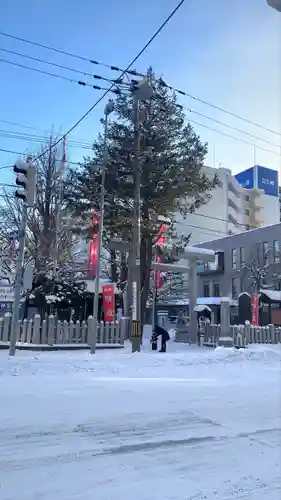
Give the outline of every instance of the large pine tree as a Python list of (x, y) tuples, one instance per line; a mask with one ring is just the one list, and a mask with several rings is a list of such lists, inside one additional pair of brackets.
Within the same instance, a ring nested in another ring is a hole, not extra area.
[[(141, 164), (141, 272), (142, 310), (144, 314), (148, 293), (151, 262), (153, 254), (153, 247), (159, 228), (158, 216), (164, 216), (173, 219), (177, 212), (186, 215), (208, 201), (212, 194), (212, 189), (218, 185), (217, 177), (211, 180), (203, 173), (202, 168), (208, 145), (202, 143), (192, 127), (187, 121), (174, 93), (170, 92), (149, 69), (149, 76), (154, 89), (153, 98), (140, 105), (147, 110), (146, 119), (141, 126), (140, 160)], [(105, 190), (105, 239), (116, 237), (129, 241), (131, 237), (134, 187), (128, 180), (128, 172), (132, 172), (134, 157), (134, 131), (132, 119), (133, 99), (122, 95), (116, 97), (115, 112), (108, 125), (108, 161)], [(70, 172), (68, 182), (72, 185), (69, 201), (74, 212), (80, 217), (94, 209), (99, 210), (100, 179), (103, 150), (103, 138), (100, 134), (93, 145), (93, 156), (85, 159), (80, 169)], [(85, 215), (83, 231), (90, 235), (92, 229), (89, 215)]]

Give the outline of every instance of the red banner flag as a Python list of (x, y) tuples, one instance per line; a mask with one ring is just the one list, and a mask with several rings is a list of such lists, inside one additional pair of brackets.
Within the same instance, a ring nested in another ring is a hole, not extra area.
[(93, 231), (92, 239), (91, 239), (89, 247), (88, 266), (88, 273), (87, 271), (88, 278), (92, 278), (92, 279), (96, 277), (96, 272), (98, 253), (98, 235), (97, 226), (99, 222), (99, 215), (95, 212), (94, 212), (92, 217)]
[(165, 233), (167, 228), (165, 224), (161, 224), (159, 231), (159, 235), (157, 239), (156, 244), (157, 245), (161, 246), (165, 244)]
[(259, 298), (256, 294), (254, 297), (253, 295), (252, 312), (252, 325), (253, 325), (257, 326), (259, 323)]
[(113, 284), (105, 284), (107, 285), (103, 285), (102, 290), (103, 299), (104, 321), (107, 322), (113, 322), (115, 319), (115, 292), (114, 294), (115, 289)]
[[(157, 289), (161, 289), (161, 288), (163, 284), (161, 277), (161, 271), (156, 271), (156, 281), (155, 285)], [(163, 256), (161, 255), (157, 255), (156, 258), (156, 262), (158, 263), (162, 263), (163, 261)]]

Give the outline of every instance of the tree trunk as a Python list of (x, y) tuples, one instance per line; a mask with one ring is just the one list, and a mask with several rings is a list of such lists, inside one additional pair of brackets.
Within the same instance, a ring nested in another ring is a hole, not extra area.
[(114, 250), (110, 250), (110, 264), (111, 278), (112, 282), (116, 283), (118, 279), (117, 265), (116, 260), (116, 251)]
[(124, 290), (125, 288), (128, 277), (128, 266), (127, 257), (126, 253), (122, 252), (121, 255), (121, 261), (120, 268), (121, 266), (120, 272), (120, 276), (121, 290)]
[(141, 335), (142, 337), (143, 327), (145, 320), (146, 306), (148, 297), (150, 282), (150, 277), (152, 257), (152, 237), (145, 237), (147, 238), (142, 238), (141, 243), (141, 249), (140, 262), (141, 270), (140, 274), (141, 284)]

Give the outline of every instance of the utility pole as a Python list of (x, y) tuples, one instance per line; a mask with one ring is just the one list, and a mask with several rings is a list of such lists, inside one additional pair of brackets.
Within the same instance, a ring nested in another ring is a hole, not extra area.
[(91, 354), (95, 353), (96, 339), (97, 335), (98, 317), (99, 296), (100, 278), (101, 259), (103, 238), (104, 216), (105, 188), (105, 182), (108, 158), (108, 147), (107, 143), (108, 127), (108, 117), (114, 110), (114, 104), (113, 100), (109, 100), (109, 101), (105, 107), (104, 114), (104, 132), (103, 155), (103, 162), (101, 176), (100, 211), (98, 233), (97, 261), (95, 283), (94, 299), (93, 312), (93, 340), (91, 346)]
[(139, 157), (140, 149), (139, 111), (139, 101), (136, 94), (133, 101), (134, 139), (134, 163), (133, 167), (134, 181), (134, 206), (133, 229), (133, 242), (132, 261), (133, 265), (132, 274), (132, 327), (131, 332), (132, 348), (132, 352), (140, 351), (140, 340), (141, 308), (140, 273), (140, 184), (141, 178)]
[(140, 141), (141, 137), (140, 132), (140, 111), (139, 104), (141, 100), (146, 100), (152, 97), (153, 90), (147, 79), (145, 79), (137, 83), (133, 91), (133, 112), (134, 134), (134, 160), (133, 165), (134, 187), (134, 207), (133, 230), (132, 261), (132, 326), (131, 330), (132, 352), (140, 351), (141, 345), (141, 291), (140, 268), (140, 253), (141, 233), (140, 229), (141, 219), (141, 198), (140, 194), (141, 180), (140, 151)]
[(17, 198), (22, 199), (23, 203), (21, 223), (19, 233), (19, 251), (16, 263), (16, 270), (15, 283), (14, 298), (11, 327), (10, 341), (9, 356), (15, 356), (17, 337), (20, 303), (22, 290), (23, 272), (24, 259), (25, 239), (26, 228), (28, 212), (28, 207), (32, 207), (35, 201), (36, 181), (36, 166), (31, 165), (32, 157), (28, 156), (25, 162), (20, 161), (15, 165), (13, 170), (17, 175), (16, 184), (24, 190), (17, 190), (15, 194)]
[(157, 324), (157, 312), (156, 308), (157, 304), (157, 271), (155, 270), (153, 270), (153, 293), (152, 312), (152, 335), (155, 331), (155, 328)]
[(63, 177), (64, 171), (66, 164), (66, 138), (64, 135), (63, 140), (63, 152), (62, 157), (58, 171), (59, 172), (55, 171), (55, 183), (54, 181), (55, 187), (55, 235), (53, 273), (54, 278), (57, 274), (59, 261), (59, 242), (61, 230), (61, 222), (62, 224), (61, 215), (61, 206), (63, 195)]

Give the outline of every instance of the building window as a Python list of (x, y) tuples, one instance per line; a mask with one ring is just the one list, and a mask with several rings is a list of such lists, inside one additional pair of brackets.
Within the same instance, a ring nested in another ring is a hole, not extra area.
[(237, 267), (237, 254), (236, 249), (232, 249), (232, 269), (236, 269)]
[(263, 242), (263, 261), (264, 265), (268, 265), (269, 261), (269, 246), (268, 242)]
[(237, 204), (234, 203), (232, 199), (228, 199), (228, 206), (230, 207), (237, 212), (239, 211), (239, 206), (238, 208)]
[(248, 215), (249, 217), (250, 213), (249, 209), (244, 209), (244, 213), (247, 217)]
[(280, 262), (280, 245), (278, 240), (274, 240), (273, 243), (273, 257), (274, 263), (276, 263)]
[(218, 283), (214, 282), (213, 285), (213, 296), (216, 297), (220, 297), (220, 283)]
[(235, 299), (237, 298), (238, 294), (238, 279), (236, 278), (232, 278), (232, 298)]
[(208, 281), (204, 281), (206, 282), (203, 282), (203, 296), (205, 297), (209, 297), (210, 295), (210, 286)]
[(244, 247), (240, 247), (240, 268), (243, 268), (245, 265), (245, 249)]
[(249, 195), (245, 195), (245, 201), (249, 202), (250, 198)]

